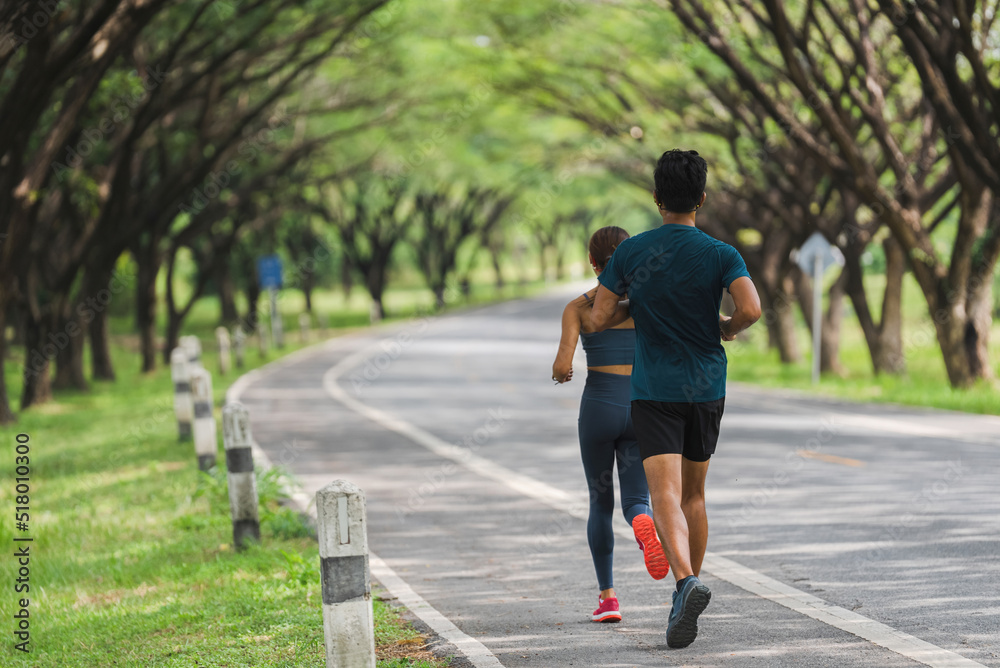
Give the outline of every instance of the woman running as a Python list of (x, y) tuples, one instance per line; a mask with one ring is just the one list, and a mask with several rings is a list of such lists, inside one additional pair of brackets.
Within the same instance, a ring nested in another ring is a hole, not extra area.
[[(648, 488), (631, 418), (630, 395), (630, 379), (636, 339), (633, 320), (629, 319), (613, 328), (594, 333), (589, 322), (597, 287), (568, 303), (562, 316), (562, 336), (553, 369), (553, 380), (561, 384), (573, 378), (572, 362), (578, 335), (582, 340), (587, 359), (588, 374), (581, 401), (578, 425), (582, 459), (590, 496), (590, 509), (587, 530), (588, 540), (600, 589), (599, 606), (591, 615), (594, 622), (617, 622), (621, 620), (619, 605), (613, 587), (613, 558), (614, 536), (612, 525), (614, 506), (613, 467), (617, 459), (622, 510), (644, 552), (647, 570), (654, 579), (664, 579), (669, 567), (656, 533), (650, 510)], [(618, 244), (629, 237), (627, 231), (615, 226), (607, 226), (596, 231), (589, 241), (589, 258), (597, 276), (603, 270)]]

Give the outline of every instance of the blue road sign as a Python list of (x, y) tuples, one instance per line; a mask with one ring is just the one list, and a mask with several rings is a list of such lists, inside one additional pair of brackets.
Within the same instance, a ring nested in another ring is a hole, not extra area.
[(281, 288), (282, 284), (282, 269), (280, 257), (276, 255), (269, 255), (257, 258), (257, 270), (259, 286), (263, 289)]

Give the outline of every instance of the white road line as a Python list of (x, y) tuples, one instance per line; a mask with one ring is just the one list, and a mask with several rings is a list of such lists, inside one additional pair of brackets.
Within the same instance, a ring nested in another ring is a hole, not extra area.
[(381, 559), (371, 552), (369, 556), (371, 572), (387, 590), (437, 634), (450, 642), (477, 668), (503, 668), (503, 664), (479, 641), (467, 635), (420, 596)]
[(828, 603), (821, 599), (780, 582), (724, 557), (708, 553), (705, 558), (704, 566), (712, 575), (797, 612), (855, 635), (906, 657), (935, 668), (987, 668), (982, 664), (907, 634), (848, 610)]
[[(479, 641), (466, 634), (413, 590), (398, 574), (373, 552), (369, 551), (369, 565), (371, 573), (388, 592), (436, 633), (454, 646), (462, 653), (475, 668), (504, 668), (502, 663)], [(237, 402), (250, 385), (278, 370), (305, 357), (304, 353), (312, 353), (321, 347), (326, 350), (333, 350), (350, 343), (352, 339), (341, 337), (298, 351), (250, 372), (237, 379), (226, 392), (226, 403)], [(316, 509), (312, 498), (304, 492), (286, 491), (301, 511), (316, 519)], [(254, 440), (251, 444), (255, 467), (262, 472), (273, 467), (271, 459)]]
[[(857, 636), (913, 660), (934, 668), (987, 668), (982, 664), (815, 597), (719, 555), (708, 552), (703, 563), (704, 569), (715, 577), (811, 618)], [(364, 361), (380, 348), (377, 344), (347, 356), (324, 374), (323, 385), (332, 398), (387, 429), (398, 433), (440, 456), (451, 460), (486, 478), (494, 480), (526, 496), (536, 499), (557, 510), (581, 519), (587, 518), (587, 511), (567, 492), (525, 475), (506, 468), (465, 448), (448, 443), (421, 428), (361, 402), (347, 393), (336, 381), (342, 373)], [(616, 532), (630, 540), (633, 536), (626, 528), (618, 527)]]
[(320, 350), (331, 351), (344, 347), (352, 343), (358, 343), (362, 337), (370, 336), (372, 332), (368, 330), (360, 330), (335, 337), (306, 347), (277, 359), (242, 375), (228, 388), (225, 398), (226, 403), (238, 402), (241, 396), (250, 385), (277, 371), (312, 355)]

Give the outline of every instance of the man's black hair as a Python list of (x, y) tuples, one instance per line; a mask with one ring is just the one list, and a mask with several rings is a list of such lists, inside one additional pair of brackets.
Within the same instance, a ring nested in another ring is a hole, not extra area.
[(664, 153), (659, 159), (654, 172), (655, 194), (662, 208), (670, 212), (683, 213), (693, 211), (698, 206), (705, 191), (707, 176), (707, 163), (695, 150), (686, 151), (674, 149)]

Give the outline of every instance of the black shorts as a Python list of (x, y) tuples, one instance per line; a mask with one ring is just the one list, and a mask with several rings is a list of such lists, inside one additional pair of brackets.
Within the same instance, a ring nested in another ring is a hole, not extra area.
[(648, 400), (632, 400), (632, 418), (642, 460), (660, 454), (681, 454), (686, 459), (697, 462), (707, 461), (715, 453), (725, 401), (724, 397), (715, 401), (691, 403), (685, 402), (663, 402)]

